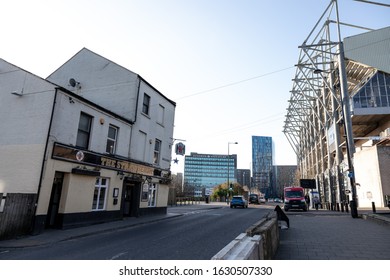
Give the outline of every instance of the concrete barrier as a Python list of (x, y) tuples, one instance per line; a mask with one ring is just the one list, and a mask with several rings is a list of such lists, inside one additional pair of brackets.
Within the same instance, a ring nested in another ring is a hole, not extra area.
[(262, 247), (262, 240), (261, 236), (257, 235), (251, 237), (246, 235), (245, 233), (242, 233), (238, 236), (220, 251), (216, 255), (212, 257), (212, 260), (258, 260), (263, 258), (259, 249)]
[(277, 216), (275, 212), (269, 212), (266, 216), (247, 229), (246, 232), (239, 235), (215, 255), (211, 260), (259, 260), (263, 259), (268, 260), (272, 259), (276, 252), (279, 245), (279, 228)]

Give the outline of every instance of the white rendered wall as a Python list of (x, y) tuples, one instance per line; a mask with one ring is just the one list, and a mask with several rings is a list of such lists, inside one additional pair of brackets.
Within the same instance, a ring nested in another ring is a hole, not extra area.
[(131, 125), (107, 113), (96, 109), (96, 108), (74, 98), (73, 98), (71, 103), (69, 100), (69, 96), (65, 94), (58, 94), (53, 121), (51, 135), (51, 140), (65, 144), (75, 146), (76, 144), (77, 134), (80, 116), (81, 112), (85, 113), (93, 117), (91, 130), (89, 150), (99, 153), (106, 153), (106, 147), (108, 132), (110, 124), (118, 128), (118, 134), (117, 145), (115, 155), (126, 157), (129, 152), (129, 147), (131, 131)]
[[(1, 134), (0, 141), (0, 193), (8, 192), (13, 193), (37, 193), (43, 157), (49, 126), (55, 92), (55, 86), (52, 84), (5, 61), (0, 58), (0, 118), (2, 121), (0, 125)], [(17, 96), (10, 93), (16, 92), (24, 96)]]
[[(84, 48), (48, 77), (49, 80), (113, 112), (122, 116), (127, 119), (135, 122), (130, 144), (131, 148), (127, 157), (151, 164), (153, 163), (154, 144), (156, 138), (162, 141), (162, 147), (160, 159), (158, 167), (168, 169), (170, 165), (174, 120), (175, 106), (165, 97), (136, 74), (129, 70), (107, 59)], [(144, 92), (151, 97), (150, 114), (147, 116), (142, 113), (142, 107)], [(157, 109), (160, 105), (164, 107), (164, 120), (162, 124), (158, 120)], [(70, 78), (74, 78), (79, 84), (74, 87), (69, 85)]]
[[(113, 62), (84, 48), (54, 72), (47, 79), (93, 102), (130, 120), (134, 120), (135, 116), (135, 107), (138, 89), (138, 82), (137, 75)], [(70, 85), (69, 80), (72, 78), (80, 83), (74, 87)]]
[(356, 181), (357, 185), (356, 188), (358, 199), (359, 207), (372, 207), (372, 202), (374, 202), (377, 207), (383, 207), (382, 188), (381, 178), (379, 169), (378, 160), (377, 149), (376, 145), (371, 147), (364, 147), (357, 151), (354, 155), (354, 168), (356, 176)]

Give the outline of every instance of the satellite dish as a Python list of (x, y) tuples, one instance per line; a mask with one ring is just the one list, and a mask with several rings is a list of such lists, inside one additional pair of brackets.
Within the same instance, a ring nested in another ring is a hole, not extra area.
[(69, 82), (70, 86), (75, 87), (77, 83), (75, 79), (74, 78), (70, 78), (72, 79), (69, 79)]

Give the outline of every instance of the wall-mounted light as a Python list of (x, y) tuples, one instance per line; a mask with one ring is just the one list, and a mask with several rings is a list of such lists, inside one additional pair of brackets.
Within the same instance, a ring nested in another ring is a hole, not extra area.
[(52, 92), (53, 90), (54, 89), (43, 90), (30, 92), (24, 93), (24, 89), (22, 87), (21, 91), (16, 90), (9, 92), (11, 94), (19, 97), (23, 97), (28, 95), (39, 94), (43, 93)]
[(14, 91), (10, 93), (19, 97), (22, 97), (23, 95), (23, 93), (19, 93), (19, 92)]
[(123, 179), (125, 175), (123, 171), (119, 171), (118, 170), (117, 175), (121, 176), (120, 177), (119, 176), (120, 180), (124, 180)]

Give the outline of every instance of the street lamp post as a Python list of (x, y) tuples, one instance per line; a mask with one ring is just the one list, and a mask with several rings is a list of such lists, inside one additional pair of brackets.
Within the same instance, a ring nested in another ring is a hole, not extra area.
[(238, 144), (238, 142), (228, 142), (228, 160), (227, 158), (228, 165), (228, 169), (227, 184), (228, 190), (230, 190), (230, 181), (229, 183), (230, 175), (230, 144)]

